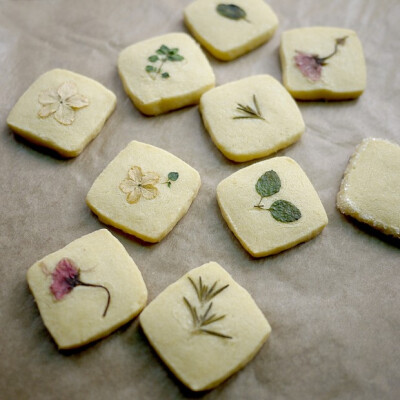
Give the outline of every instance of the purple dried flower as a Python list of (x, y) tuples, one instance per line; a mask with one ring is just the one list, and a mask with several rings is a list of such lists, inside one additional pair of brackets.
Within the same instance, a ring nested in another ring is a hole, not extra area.
[(52, 283), (50, 289), (56, 300), (61, 300), (65, 295), (69, 293), (77, 286), (83, 286), (101, 288), (107, 292), (108, 298), (105, 310), (104, 309), (103, 318), (106, 314), (110, 303), (111, 297), (109, 290), (105, 287), (101, 285), (87, 283), (83, 282), (79, 279), (80, 273), (79, 269), (75, 265), (73, 261), (67, 258), (62, 258), (58, 263), (56, 267), (52, 273)]

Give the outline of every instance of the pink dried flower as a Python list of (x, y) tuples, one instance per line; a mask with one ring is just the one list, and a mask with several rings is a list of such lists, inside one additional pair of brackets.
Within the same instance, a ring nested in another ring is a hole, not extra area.
[(320, 79), (322, 71), (322, 65), (319, 61), (318, 56), (298, 51), (294, 58), (297, 66), (305, 77), (309, 78), (313, 81), (317, 81)]
[(83, 286), (100, 288), (104, 289), (107, 293), (108, 298), (105, 310), (104, 309), (103, 318), (106, 314), (110, 303), (111, 297), (109, 290), (105, 287), (101, 285), (87, 283), (83, 282), (79, 279), (80, 273), (79, 269), (75, 265), (73, 261), (67, 258), (62, 258), (58, 263), (56, 267), (52, 273), (52, 283), (50, 289), (56, 300), (61, 300), (65, 295), (69, 293), (77, 286)]
[(326, 60), (334, 56), (337, 52), (339, 46), (343, 46), (348, 36), (340, 38), (335, 39), (335, 47), (332, 53), (325, 57), (320, 57), (315, 54), (306, 53), (301, 51), (296, 50), (296, 54), (294, 58), (296, 64), (304, 76), (315, 82), (321, 78), (322, 66), (326, 65)]

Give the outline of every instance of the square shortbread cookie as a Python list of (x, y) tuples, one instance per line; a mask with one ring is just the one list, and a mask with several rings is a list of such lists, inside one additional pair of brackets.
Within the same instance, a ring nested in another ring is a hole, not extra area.
[(95, 181), (88, 194), (86, 200), (88, 205), (102, 222), (116, 227), (143, 240), (150, 242), (160, 242), (186, 213), (197, 194), (201, 184), (199, 173), (183, 161), (165, 150), (143, 143), (133, 141), (115, 157)]
[(167, 288), (154, 300), (146, 308), (140, 316), (140, 323), (149, 341), (162, 359), (176, 376), (194, 392), (213, 388), (247, 364), (256, 354), (267, 339), (271, 331), (268, 322), (248, 292), (234, 281), (230, 275), (217, 263), (211, 262), (192, 270)]
[(219, 59), (228, 61), (236, 58), (254, 49), (271, 38), (275, 32), (278, 26), (278, 18), (269, 6), (262, 0), (235, 0), (234, 3), (225, 3), (220, 0), (197, 0), (188, 5), (184, 11), (184, 20), (186, 25), (196, 39), (213, 55)]
[(140, 42), (126, 48), (120, 53), (118, 61), (118, 68), (121, 79), (126, 92), (138, 109), (143, 113), (149, 115), (155, 115), (186, 106), (198, 103), (201, 95), (208, 90), (215, 86), (215, 76), (207, 59), (197, 43), (189, 35), (182, 33), (172, 33)]
[(383, 139), (369, 138), (363, 140), (352, 156), (345, 172), (337, 198), (337, 207), (344, 214), (348, 215), (381, 231), (386, 234), (400, 238), (400, 146)]
[(7, 123), (11, 129), (31, 142), (53, 149), (64, 157), (74, 157), (80, 154), (89, 142), (95, 138), (116, 106), (116, 95), (94, 80), (67, 70), (54, 69), (40, 76), (19, 99), (7, 118)]
[(44, 323), (60, 349), (68, 349), (75, 348), (104, 337), (139, 314), (147, 302), (147, 290), (140, 271), (120, 242), (106, 230), (102, 229), (82, 237), (72, 242), (62, 249), (48, 255), (31, 266), (27, 273), (27, 281), (37, 304)]
[(215, 144), (226, 157), (234, 161), (247, 161), (252, 159), (266, 156), (288, 146), (299, 139), (305, 129), (304, 121), (295, 101), (282, 85), (275, 79), (268, 75), (257, 75), (226, 84), (211, 90), (203, 95), (200, 102), (200, 109), (205, 126)]
[(325, 99), (330, 100), (342, 100), (355, 98), (361, 95), (366, 86), (366, 69), (362, 46), (355, 32), (348, 29), (324, 27), (310, 27), (290, 30), (282, 33), (280, 52), (283, 76), (283, 84), (296, 99), (307, 100)]
[(301, 167), (293, 159), (286, 157), (278, 157), (257, 163), (242, 169), (220, 182), (217, 188), (217, 199), (223, 216), (229, 227), (247, 251), (254, 257), (261, 257), (277, 253), (311, 239), (321, 232), (328, 222), (326, 213), (317, 193)]

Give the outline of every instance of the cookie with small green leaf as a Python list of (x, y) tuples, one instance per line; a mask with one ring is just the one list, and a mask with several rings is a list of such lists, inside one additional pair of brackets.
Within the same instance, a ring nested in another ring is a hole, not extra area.
[(234, 59), (254, 49), (270, 39), (275, 32), (278, 26), (278, 19), (271, 7), (262, 0), (237, 0), (226, 2), (222, 0), (196, 0), (189, 4), (184, 11), (184, 20), (186, 25), (195, 38), (214, 56), (219, 59), (227, 61)]
[(223, 216), (229, 227), (246, 250), (254, 257), (261, 257), (275, 254), (311, 239), (320, 233), (327, 224), (328, 220), (326, 213), (317, 193), (306, 175), (299, 165), (292, 159), (288, 157), (277, 157), (257, 163), (242, 169), (220, 182), (217, 188), (217, 200)]
[(87, 204), (102, 222), (111, 225), (148, 242), (159, 242), (166, 236), (186, 213), (197, 194), (201, 184), (200, 176), (197, 171), (179, 158), (164, 150), (148, 144), (132, 141), (109, 164), (94, 182), (86, 198)]
[(146, 40), (135, 44), (128, 47), (121, 52), (118, 59), (118, 68), (121, 79), (126, 92), (136, 107), (143, 113), (147, 115), (155, 115), (186, 106), (198, 103), (201, 94), (215, 86), (215, 76), (207, 59), (197, 43), (188, 35), (184, 33), (172, 33)]
[(269, 336), (271, 329), (267, 320), (249, 293), (242, 287), (216, 262), (210, 262), (190, 271), (174, 283), (169, 286), (150, 303), (140, 316), (140, 323), (147, 338), (158, 354), (176, 376), (180, 380), (193, 391), (201, 391), (213, 388), (243, 367), (255, 356)]
[(242, 162), (266, 156), (288, 146), (298, 140), (305, 130), (305, 125), (299, 109), (292, 97), (287, 91), (276, 79), (269, 75), (256, 75), (222, 85), (209, 91), (202, 96), (200, 102), (200, 109), (204, 124), (213, 141), (220, 151), (228, 158), (237, 162)]

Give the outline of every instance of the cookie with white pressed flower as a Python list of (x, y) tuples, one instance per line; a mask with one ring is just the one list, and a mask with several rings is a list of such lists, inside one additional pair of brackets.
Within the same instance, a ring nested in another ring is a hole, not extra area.
[(201, 182), (199, 173), (193, 168), (177, 157), (166, 151), (151, 145), (135, 141), (133, 141), (115, 157), (94, 182), (87, 196), (87, 204), (102, 222), (111, 225), (148, 242), (159, 242), (166, 236), (186, 213), (198, 192)]
[(343, 213), (371, 226), (388, 235), (400, 238), (400, 146), (387, 140), (376, 138), (367, 138), (360, 143), (351, 158), (345, 172), (337, 198), (337, 207)]
[(106, 336), (139, 314), (147, 302), (147, 290), (141, 274), (135, 263), (120, 242), (106, 230), (102, 229), (77, 239), (58, 251), (48, 255), (31, 266), (27, 273), (27, 280), (45, 325), (60, 349), (67, 349), (76, 348)]
[(276, 157), (252, 165), (236, 172), (219, 183), (217, 187), (217, 199), (222, 215), (229, 227), (245, 249), (254, 257), (260, 257), (275, 254), (311, 239), (320, 233), (327, 224), (328, 220), (326, 213), (317, 193), (306, 175), (299, 165), (292, 159), (288, 157)]
[(305, 100), (316, 100), (320, 99), (335, 100), (343, 100), (355, 98), (362, 94), (366, 86), (366, 68), (362, 45), (356, 33), (352, 30), (340, 28), (324, 27), (309, 27), (295, 29), (283, 32), (281, 42), (280, 53), (284, 86), (296, 99)]
[(288, 92), (276, 79), (269, 75), (258, 75), (249, 77), (214, 88), (203, 95), (200, 102), (200, 109), (204, 124), (214, 143), (227, 158), (237, 162), (242, 162), (266, 156), (288, 146), (298, 140), (305, 130), (304, 121), (296, 103)]
[(6, 122), (13, 131), (32, 142), (52, 149), (66, 157), (74, 157), (80, 154), (87, 144), (96, 137), (115, 108), (116, 102), (115, 94), (96, 81), (89, 78), (67, 70), (59, 69), (54, 69), (40, 76), (20, 98), (11, 111)]
[(201, 95), (215, 85), (215, 76), (207, 59), (197, 43), (188, 35), (184, 33), (172, 33), (152, 38), (132, 45), (124, 49), (120, 54), (118, 60), (118, 66), (119, 74), (126, 92), (136, 107), (143, 113), (149, 115), (156, 115), (186, 106), (198, 103)]
[(200, 391), (213, 388), (246, 365), (257, 353), (270, 334), (271, 328), (265, 317), (249, 293), (242, 287), (216, 262), (210, 262), (190, 271), (177, 281), (169, 286), (149, 304), (140, 316), (140, 323), (147, 338), (158, 354), (176, 376), (180, 380), (193, 391)]
[(252, 50), (270, 39), (275, 32), (278, 26), (278, 19), (271, 7), (262, 0), (237, 0), (226, 2), (222, 0), (196, 0), (187, 6), (184, 11), (184, 20), (186, 25), (195, 38), (214, 56), (219, 59), (228, 61), (236, 58)]

